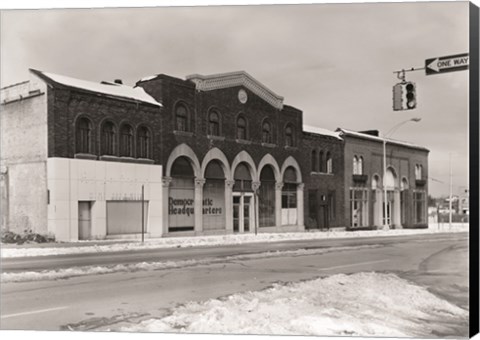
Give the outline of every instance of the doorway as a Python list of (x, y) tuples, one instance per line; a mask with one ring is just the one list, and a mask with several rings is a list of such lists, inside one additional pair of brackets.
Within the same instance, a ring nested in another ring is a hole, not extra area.
[(91, 237), (91, 205), (92, 205), (90, 201), (78, 201), (78, 240), (89, 240)]
[(387, 193), (387, 204), (382, 204), (383, 212), (383, 224), (385, 225), (392, 226), (393, 218), (393, 207), (394, 201), (393, 196), (393, 192), (389, 191)]
[(251, 231), (254, 227), (254, 214), (253, 193), (233, 193), (233, 229), (234, 233), (247, 233)]

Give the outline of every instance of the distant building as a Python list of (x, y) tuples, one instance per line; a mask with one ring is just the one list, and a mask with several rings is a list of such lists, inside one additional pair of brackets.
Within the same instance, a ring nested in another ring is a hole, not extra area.
[(120, 81), (95, 83), (31, 69), (29, 81), (3, 88), (1, 92), (1, 191), (2, 227), (18, 232), (26, 230), (54, 234), (58, 240), (71, 240), (138, 236), (144, 226), (147, 237), (264, 232), (300, 231), (311, 229), (378, 227), (385, 221), (394, 227), (426, 226), (427, 164), (428, 150), (408, 143), (389, 141), (387, 180), (389, 202), (386, 216), (382, 219), (381, 200), (381, 139), (370, 134), (344, 130), (332, 131), (303, 125), (303, 112), (285, 104), (283, 99), (245, 72), (235, 72), (208, 76), (194, 75), (181, 79), (161, 74), (141, 79), (134, 88), (124, 85)]

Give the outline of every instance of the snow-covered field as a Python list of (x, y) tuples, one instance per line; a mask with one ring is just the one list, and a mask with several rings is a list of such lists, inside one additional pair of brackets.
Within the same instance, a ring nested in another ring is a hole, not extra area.
[(1, 257), (6, 258), (32, 256), (39, 256), (104, 252), (114, 252), (131, 250), (186, 247), (201, 246), (230, 245), (248, 243), (275, 242), (291, 240), (319, 239), (340, 238), (369, 237), (380, 237), (384, 236), (422, 234), (445, 232), (463, 232), (468, 231), (469, 225), (460, 223), (452, 225), (451, 229), (448, 224), (441, 225), (431, 224), (428, 229), (408, 229), (386, 230), (360, 231), (351, 232), (341, 231), (282, 233), (241, 234), (209, 236), (179, 237), (172, 237), (153, 239), (147, 239), (143, 245), (141, 242), (135, 241), (124, 243), (113, 243), (109, 241), (104, 242), (100, 241), (95, 245), (81, 246), (82, 242), (78, 242), (79, 246), (73, 246), (65, 247), (60, 244), (51, 247), (9, 248), (1, 248)]
[(91, 275), (106, 274), (118, 272), (130, 272), (154, 270), (188, 267), (199, 265), (203, 265), (236, 260), (239, 261), (244, 260), (285, 256), (303, 256), (321, 254), (338, 251), (357, 249), (369, 249), (379, 247), (374, 245), (364, 245), (366, 246), (342, 247), (335, 247), (324, 249), (304, 249), (281, 251), (269, 251), (261, 253), (228, 256), (219, 258), (209, 258), (188, 260), (153, 262), (145, 262), (130, 264), (123, 264), (107, 266), (84, 266), (53, 270), (48, 270), (37, 272), (20, 272), (16, 273), (2, 272), (0, 275), (2, 283), (13, 282), (21, 282), (45, 280), (49, 280), (66, 279), (72, 277)]
[(430, 337), (435, 334), (450, 334), (453, 327), (463, 329), (468, 329), (468, 312), (433, 295), (424, 288), (411, 283), (393, 274), (367, 273), (359, 273), (351, 275), (338, 274), (322, 279), (284, 285), (275, 285), (271, 288), (260, 291), (238, 293), (221, 299), (212, 299), (202, 302), (191, 302), (172, 310), (169, 315), (160, 319), (150, 319), (134, 325), (127, 325), (115, 330), (134, 332), (169, 332), (250, 334), (349, 336)]

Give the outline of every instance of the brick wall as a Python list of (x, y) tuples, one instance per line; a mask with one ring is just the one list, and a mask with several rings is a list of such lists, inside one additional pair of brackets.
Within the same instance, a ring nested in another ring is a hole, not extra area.
[[(321, 201), (323, 195), (328, 199), (328, 195), (333, 193), (335, 203), (333, 208), (334, 214), (328, 223), (328, 227), (343, 227), (345, 226), (344, 217), (344, 186), (343, 182), (344, 178), (344, 172), (343, 141), (333, 137), (313, 134), (305, 133), (303, 139), (302, 155), (301, 155), (304, 165), (302, 169), (305, 186), (304, 196), (305, 204), (305, 215), (306, 227), (310, 228), (327, 227), (324, 225), (315, 225), (314, 221), (309, 220), (310, 208), (310, 203), (309, 191), (316, 191), (317, 209), (318, 211), (318, 205), (326, 205), (330, 202)], [(318, 167), (312, 167), (312, 151), (317, 150), (317, 164), (318, 162), (318, 152), (323, 150), (324, 158), (327, 152), (331, 152), (333, 171), (330, 175), (326, 171), (320, 172)], [(323, 217), (317, 216), (317, 220)]]
[(100, 132), (103, 122), (110, 119), (116, 126), (116, 154), (119, 155), (119, 128), (124, 123), (128, 123), (133, 127), (135, 135), (136, 127), (143, 125), (148, 126), (152, 134), (153, 157), (158, 163), (161, 158), (161, 118), (162, 110), (154, 106), (142, 103), (135, 103), (77, 90), (56, 86), (49, 92), (48, 101), (49, 110), (48, 119), (49, 124), (48, 145), (48, 157), (62, 157), (71, 158), (75, 157), (75, 125), (78, 118), (85, 117), (92, 122), (92, 149), (91, 153), (97, 156), (101, 156), (100, 143)]

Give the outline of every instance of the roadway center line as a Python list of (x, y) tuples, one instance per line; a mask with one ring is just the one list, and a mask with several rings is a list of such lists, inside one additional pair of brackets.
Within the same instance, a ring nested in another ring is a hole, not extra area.
[(6, 315), (1, 315), (0, 318), (3, 319), (14, 317), (27, 315), (34, 314), (43, 313), (58, 310), (66, 309), (69, 307), (55, 307), (53, 308), (45, 309), (33, 311), (18, 313)]
[(384, 259), (386, 260), (381, 260), (365, 262), (356, 263), (344, 265), (330, 267), (324, 268), (320, 268), (316, 270), (320, 271), (324, 271), (334, 269), (349, 267), (360, 265), (364, 265), (377, 263), (388, 262), (389, 260)]

